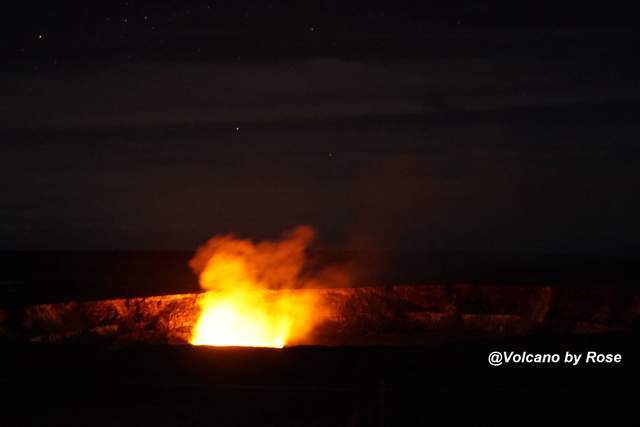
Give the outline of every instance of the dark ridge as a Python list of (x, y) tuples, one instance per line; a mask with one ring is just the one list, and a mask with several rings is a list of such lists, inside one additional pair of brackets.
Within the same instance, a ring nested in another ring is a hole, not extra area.
[[(163, 252), (97, 252), (0, 252), (0, 300), (5, 305), (17, 305), (125, 297), (133, 297), (193, 292), (199, 290), (196, 278), (187, 265), (193, 253), (189, 251)], [(453, 284), (462, 283), (509, 285), (548, 285), (577, 287), (608, 286), (623, 288), (634, 288), (640, 280), (640, 260), (636, 257), (562, 256), (514, 254), (393, 252), (381, 253), (318, 251), (311, 255), (321, 263), (352, 261), (366, 269), (383, 259), (384, 267), (380, 272), (371, 272), (360, 285), (424, 284), (437, 283)]]

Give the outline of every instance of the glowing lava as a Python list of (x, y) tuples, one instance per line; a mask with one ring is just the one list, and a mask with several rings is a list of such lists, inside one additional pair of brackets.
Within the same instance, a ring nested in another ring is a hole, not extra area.
[(202, 312), (194, 330), (191, 343), (197, 345), (234, 346), (252, 346), (281, 348), (292, 339), (301, 338), (308, 333), (315, 323), (313, 313), (315, 299), (312, 294), (295, 294), (284, 291), (267, 291), (254, 290), (229, 293), (207, 292), (200, 301)]
[(201, 287), (207, 291), (198, 300), (201, 312), (192, 334), (191, 343), (195, 345), (272, 347), (280, 348), (290, 343), (303, 341), (311, 332), (313, 328), (325, 318), (327, 311), (319, 293), (300, 288), (311, 280), (302, 276), (306, 248), (315, 235), (309, 227), (297, 227), (280, 241), (255, 243), (230, 236), (215, 237), (199, 250), (189, 264), (198, 273)]

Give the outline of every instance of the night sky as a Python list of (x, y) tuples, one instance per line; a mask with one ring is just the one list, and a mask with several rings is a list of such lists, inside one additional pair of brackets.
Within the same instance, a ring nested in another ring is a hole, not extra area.
[(439, 251), (611, 255), (639, 255), (640, 109), (639, 62), (632, 49), (640, 40), (631, 10), (569, 2), (441, 2), (259, 2), (24, 2), (3, 12), (0, 75), (0, 250), (193, 249), (213, 234), (230, 232), (258, 238), (274, 237), (300, 223), (317, 227), (321, 245), (360, 250)]

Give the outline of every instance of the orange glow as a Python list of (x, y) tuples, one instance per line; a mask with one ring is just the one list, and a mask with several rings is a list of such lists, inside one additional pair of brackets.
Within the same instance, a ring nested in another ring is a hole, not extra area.
[(228, 236), (215, 237), (199, 250), (189, 264), (198, 273), (201, 287), (207, 291), (198, 300), (201, 312), (192, 334), (191, 343), (195, 345), (269, 347), (281, 348), (288, 344), (304, 341), (318, 324), (324, 320), (327, 312), (321, 293), (300, 288), (318, 281), (302, 275), (305, 258), (305, 249), (314, 237), (313, 231), (307, 227), (298, 227), (286, 235), (281, 241), (256, 243)]

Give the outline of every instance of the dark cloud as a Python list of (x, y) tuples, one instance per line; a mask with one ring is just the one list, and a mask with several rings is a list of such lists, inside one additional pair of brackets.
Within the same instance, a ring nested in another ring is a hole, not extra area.
[(135, 127), (168, 127), (179, 125), (225, 124), (232, 128), (238, 123), (353, 118), (386, 115), (403, 115), (442, 111), (487, 110), (544, 105), (558, 105), (607, 100), (636, 98), (639, 94), (631, 85), (633, 69), (627, 71), (629, 81), (626, 85), (620, 76), (616, 81), (617, 85), (608, 84), (602, 77), (587, 82), (574, 78), (584, 64), (571, 65), (561, 59), (541, 64), (534, 60), (511, 59), (419, 60), (390, 63), (314, 59), (279, 63), (190, 62), (178, 63), (160, 63), (154, 62), (134, 64), (108, 63), (80, 70), (32, 75), (5, 74), (0, 80), (3, 96), (0, 128), (7, 130), (32, 129), (101, 129)]
[(2, 99), (0, 119), (0, 181), (4, 185), (0, 202), (0, 244), (6, 249), (192, 249), (213, 234), (232, 232), (268, 239), (300, 223), (317, 227), (321, 245), (349, 242), (356, 249), (382, 247), (403, 250), (447, 250), (624, 253), (639, 251), (635, 222), (640, 212), (634, 184), (639, 181), (637, 140), (640, 130), (635, 120), (639, 107), (635, 84), (636, 64), (623, 58), (603, 64), (599, 57), (582, 56), (579, 61), (548, 57), (542, 62), (534, 55), (497, 57), (487, 54), (480, 57), (422, 57), (357, 60), (327, 59), (164, 61), (107, 61), (50, 73), (5, 73), (0, 76)]

